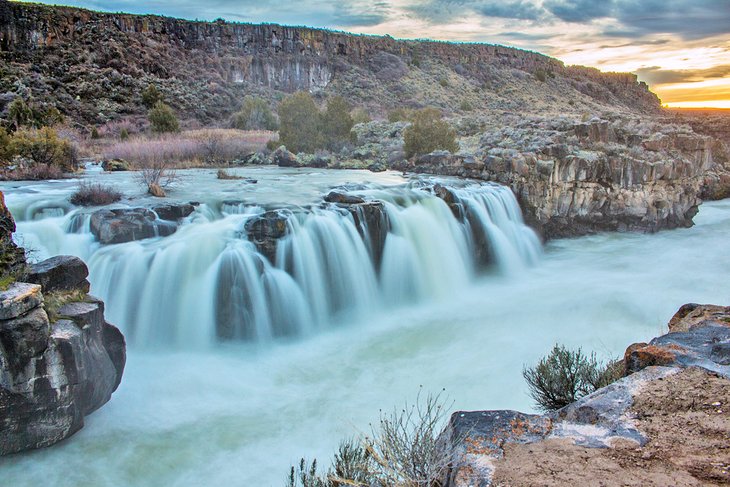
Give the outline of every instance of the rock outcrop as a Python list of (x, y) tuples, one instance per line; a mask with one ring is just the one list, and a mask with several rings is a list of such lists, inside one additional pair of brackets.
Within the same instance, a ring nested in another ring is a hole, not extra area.
[[(120, 331), (104, 320), (104, 303), (89, 295), (88, 269), (80, 259), (70, 256), (58, 256), (36, 264), (20, 267), (11, 276), (32, 282), (14, 281), (0, 293), (0, 455), (8, 454), (51, 445), (71, 435), (83, 427), (84, 417), (107, 402), (120, 383), (126, 360), (125, 341)], [(10, 242), (14, 223), (4, 205), (0, 205), (0, 215), (5, 215), (0, 233), (0, 240)], [(12, 258), (20, 248), (13, 247), (9, 251)]]
[[(503, 485), (527, 485), (531, 482), (555, 485), (583, 485), (590, 476), (602, 471), (611, 471), (605, 485), (625, 485), (627, 477), (641, 485), (700, 485), (704, 481), (730, 481), (730, 464), (722, 462), (722, 443), (726, 449), (730, 430), (730, 412), (727, 407), (730, 390), (730, 307), (684, 305), (670, 322), (670, 332), (647, 343), (631, 345), (627, 350), (624, 361), (626, 377), (555, 412), (542, 415), (528, 415), (513, 411), (454, 412), (440, 439), (452, 455), (452, 466), (444, 480), (448, 487)], [(666, 432), (670, 428), (681, 428), (684, 420), (693, 425), (689, 430)], [(650, 420), (654, 413), (661, 414), (664, 429)], [(574, 472), (576, 457), (580, 459), (583, 471)], [(703, 446), (684, 448), (679, 444), (703, 443)], [(685, 397), (682, 388), (699, 389)], [(697, 459), (698, 449), (703, 449), (704, 458)]]
[(455, 155), (442, 151), (420, 157), (412, 164), (400, 168), (417, 172), (458, 176), (498, 182), (510, 186), (520, 202), (527, 221), (548, 238), (575, 236), (600, 231), (652, 231), (690, 226), (701, 202), (700, 195), (707, 171), (714, 167), (712, 137), (695, 134), (688, 128), (645, 122), (633, 125), (622, 118), (613, 122), (596, 118), (587, 122), (575, 122), (568, 119), (535, 119), (488, 130), (478, 137), (476, 145)]
[[(71, 118), (86, 123), (100, 123), (121, 114), (145, 115), (139, 94), (151, 82), (159, 87), (166, 100), (185, 116), (203, 121), (220, 120), (238, 109), (245, 94), (255, 93), (273, 100), (281, 92), (300, 90), (342, 95), (352, 103), (383, 113), (392, 107), (435, 105), (455, 112), (464, 100), (475, 108), (532, 110), (540, 99), (552, 109), (579, 113), (599, 107), (621, 107), (629, 112), (659, 110), (659, 100), (631, 73), (602, 73), (595, 69), (565, 66), (561, 61), (537, 53), (495, 45), (396, 40), (391, 37), (361, 36), (323, 30), (266, 24), (189, 21), (164, 17), (101, 13), (80, 9), (4, 1), (0, 1), (0, 54), (4, 62), (0, 92), (34, 97), (56, 107)], [(444, 78), (450, 80), (446, 87), (438, 83)], [(7, 97), (0, 97), (1, 112)]]

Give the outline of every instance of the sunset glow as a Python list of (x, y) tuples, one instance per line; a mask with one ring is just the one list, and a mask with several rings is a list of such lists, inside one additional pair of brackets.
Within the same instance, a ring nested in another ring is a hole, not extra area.
[(281, 1), (219, 0), (203, 3), (186, 0), (171, 2), (162, 1), (120, 0), (113, 1), (77, 0), (62, 3), (98, 10), (159, 14), (186, 18), (211, 20), (221, 17), (229, 21), (278, 23), (319, 27), (400, 38), (426, 38), (451, 41), (496, 43), (537, 51), (562, 60), (566, 63), (593, 66), (605, 71), (633, 71), (658, 94), (664, 104), (675, 107), (728, 107), (730, 103), (730, 3), (726, 0), (604, 0), (599, 2), (583, 0), (399, 0), (326, 2), (321, 0), (304, 0), (295, 4)]

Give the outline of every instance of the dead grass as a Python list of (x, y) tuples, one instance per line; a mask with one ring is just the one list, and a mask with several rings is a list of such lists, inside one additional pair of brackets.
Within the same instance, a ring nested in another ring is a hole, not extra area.
[(81, 302), (87, 297), (86, 293), (80, 290), (73, 290), (71, 291), (56, 291), (44, 294), (44, 307), (48, 316), (50, 321), (54, 322), (61, 318), (60, 309), (66, 304), (74, 302)]
[(140, 136), (116, 143), (104, 149), (104, 159), (122, 159), (140, 167), (165, 163), (179, 168), (218, 164), (227, 164), (265, 148), (267, 142), (275, 137), (275, 133), (264, 131), (244, 131), (233, 129), (203, 129), (185, 131), (180, 133), (149, 137)]

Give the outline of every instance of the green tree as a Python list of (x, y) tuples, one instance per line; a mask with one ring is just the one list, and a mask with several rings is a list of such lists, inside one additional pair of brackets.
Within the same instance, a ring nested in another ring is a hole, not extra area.
[(242, 108), (233, 115), (233, 127), (242, 130), (266, 130), (273, 131), (278, 129), (278, 123), (266, 100), (259, 97), (245, 97)]
[(8, 117), (15, 130), (19, 130), (23, 126), (29, 125), (33, 118), (33, 111), (28, 105), (22, 97), (16, 97), (10, 105), (8, 109)]
[(150, 122), (153, 133), (161, 133), (178, 132), (180, 129), (178, 120), (172, 108), (159, 100), (148, 113), (148, 118)]
[(350, 108), (346, 101), (341, 96), (336, 96), (329, 99), (325, 110), (322, 115), (322, 128), (327, 147), (334, 150), (340, 149), (344, 143), (352, 140), (351, 130), (354, 124), (354, 122), (350, 114)]
[(280, 104), (279, 109), (280, 126), (279, 133), (280, 143), (286, 146), (288, 150), (296, 153), (303, 152), (313, 152), (322, 147), (324, 142), (320, 126), (320, 113), (312, 97), (308, 93), (300, 91), (287, 96)]
[(17, 131), (12, 138), (10, 146), (13, 153), (17, 154), (30, 160), (35, 164), (43, 164), (51, 166), (56, 166), (64, 170), (69, 171), (73, 170), (76, 165), (76, 150), (70, 141), (60, 138), (55, 130), (49, 127), (44, 127), (39, 129), (30, 129)]
[(0, 127), (0, 166), (4, 166), (10, 163), (14, 155), (14, 151), (12, 147), (12, 138), (3, 127)]
[(163, 101), (163, 96), (154, 84), (149, 84), (141, 93), (142, 102), (145, 107), (151, 109), (159, 102)]
[(436, 150), (446, 150), (452, 153), (458, 151), (459, 147), (456, 141), (456, 133), (447, 122), (442, 120), (440, 112), (436, 109), (432, 108), (427, 108), (417, 111), (413, 114), (412, 124), (405, 129), (404, 134), (404, 147), (407, 157), (431, 153)]

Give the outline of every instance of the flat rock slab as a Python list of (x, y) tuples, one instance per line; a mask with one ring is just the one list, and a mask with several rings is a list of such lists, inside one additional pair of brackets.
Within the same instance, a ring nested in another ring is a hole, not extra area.
[(16, 318), (25, 313), (39, 306), (43, 301), (40, 284), (26, 283), (16, 282), (11, 284), (7, 290), (0, 292), (0, 320), (7, 320)]

